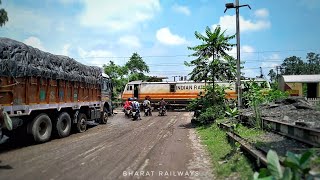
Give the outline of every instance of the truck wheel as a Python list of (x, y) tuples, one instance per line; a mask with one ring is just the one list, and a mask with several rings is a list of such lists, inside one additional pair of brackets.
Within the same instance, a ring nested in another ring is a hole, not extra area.
[(78, 118), (77, 127), (77, 131), (81, 133), (86, 131), (87, 125), (86, 123), (87, 119), (86, 115), (83, 113), (79, 113)]
[(55, 122), (55, 130), (58, 136), (58, 137), (62, 138), (65, 137), (69, 135), (71, 130), (71, 119), (68, 113), (66, 112), (62, 112), (58, 117)]
[(108, 113), (106, 108), (104, 108), (104, 111), (102, 113), (100, 123), (102, 124), (106, 124), (108, 120)]
[(49, 140), (51, 136), (52, 128), (52, 124), (50, 119), (49, 116), (43, 113), (34, 118), (30, 125), (32, 135), (35, 141), (39, 143), (45, 142)]

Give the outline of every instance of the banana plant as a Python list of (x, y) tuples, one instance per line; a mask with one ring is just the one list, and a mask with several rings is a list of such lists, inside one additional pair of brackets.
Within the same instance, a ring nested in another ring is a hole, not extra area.
[(234, 108), (233, 108), (228, 105), (226, 106), (226, 110), (225, 112), (227, 116), (231, 119), (232, 124), (232, 128), (235, 129), (240, 125), (237, 122), (236, 124), (236, 119), (239, 115), (239, 111), (237, 107), (234, 104)]
[(320, 178), (320, 174), (312, 174), (310, 173), (311, 167), (311, 161), (315, 154), (311, 151), (308, 151), (302, 154), (296, 154), (289, 152), (287, 152), (286, 157), (283, 164), (285, 166), (281, 168), (278, 156), (276, 152), (270, 149), (267, 155), (267, 168), (262, 168), (259, 173), (257, 172), (254, 173), (254, 180), (298, 180), (302, 179), (311, 180), (315, 179)]

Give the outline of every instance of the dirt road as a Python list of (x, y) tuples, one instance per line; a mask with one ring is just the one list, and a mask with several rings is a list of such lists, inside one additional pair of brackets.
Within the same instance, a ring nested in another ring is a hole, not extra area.
[(167, 116), (162, 117), (156, 116), (148, 117), (144, 117), (139, 121), (133, 121), (125, 118), (121, 112), (108, 120), (108, 125), (100, 125), (89, 129), (84, 133), (73, 134), (67, 138), (61, 139), (55, 139), (43, 144), (31, 145), (25, 147), (13, 149), (0, 153), (0, 179), (111, 179), (183, 179), (187, 178), (196, 179), (212, 179), (211, 169), (209, 161), (195, 133), (194, 129), (189, 126), (191, 115), (189, 112), (169, 112)]

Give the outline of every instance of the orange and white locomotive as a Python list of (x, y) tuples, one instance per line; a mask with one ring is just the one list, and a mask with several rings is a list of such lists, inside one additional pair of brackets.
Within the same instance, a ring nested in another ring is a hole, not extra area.
[[(136, 97), (140, 103), (147, 97), (151, 99), (149, 100), (153, 103), (159, 102), (162, 98), (172, 106), (185, 106), (191, 101), (196, 98), (198, 98), (200, 94), (204, 92), (205, 82), (184, 81), (158, 82), (152, 82), (132, 81), (126, 85), (122, 95), (122, 100), (126, 100), (131, 97)], [(237, 97), (235, 89), (235, 82), (216, 82), (217, 85), (224, 86), (226, 87), (226, 97), (234, 99)]]

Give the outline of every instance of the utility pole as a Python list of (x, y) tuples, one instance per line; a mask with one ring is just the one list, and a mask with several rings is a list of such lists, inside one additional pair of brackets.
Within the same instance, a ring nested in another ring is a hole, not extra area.
[(260, 78), (263, 78), (262, 66), (261, 68), (260, 66)]
[(239, 14), (239, 0), (236, 0), (236, 30), (237, 48), (237, 83), (238, 101), (238, 107), (239, 111), (242, 106), (242, 92), (241, 83), (240, 62), (240, 31)]
[(235, 4), (233, 3), (229, 3), (225, 4), (226, 9), (225, 9), (224, 13), (225, 11), (226, 13), (227, 9), (234, 8), (236, 9), (236, 30), (237, 48), (237, 80), (236, 87), (238, 98), (238, 109), (240, 110), (242, 106), (242, 92), (241, 84), (240, 61), (240, 31), (239, 14), (239, 8), (246, 6), (249, 7), (250, 10), (251, 8), (250, 6), (246, 4), (247, 5), (239, 5), (239, 0), (235, 0)]

